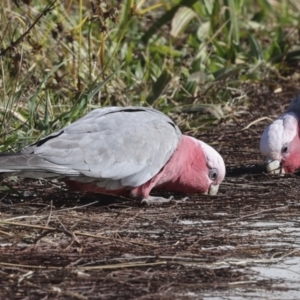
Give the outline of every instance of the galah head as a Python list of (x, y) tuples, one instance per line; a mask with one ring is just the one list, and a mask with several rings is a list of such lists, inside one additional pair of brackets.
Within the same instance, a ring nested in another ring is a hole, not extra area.
[(226, 170), (223, 158), (222, 157), (216, 150), (207, 144), (201, 141), (197, 141), (199, 142), (204, 153), (206, 164), (206, 170), (205, 172), (207, 185), (206, 190), (207, 190), (206, 194), (212, 195), (216, 195), (218, 191), (220, 183), (222, 182), (225, 176)]
[(299, 121), (300, 97), (296, 97), (292, 102), (287, 111), (265, 129), (261, 137), (260, 144), (260, 151), (265, 158), (267, 171), (275, 174), (282, 173), (292, 173), (300, 170), (300, 149), (299, 126)]

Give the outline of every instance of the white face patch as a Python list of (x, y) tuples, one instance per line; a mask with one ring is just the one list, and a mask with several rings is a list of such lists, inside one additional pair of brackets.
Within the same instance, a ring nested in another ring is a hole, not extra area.
[(282, 115), (276, 120), (269, 125), (264, 131), (261, 137), (260, 144), (260, 151), (264, 157), (267, 157), (274, 160), (281, 160), (282, 156), (281, 152), (283, 145), (291, 143), (294, 138), (298, 133), (298, 119), (294, 113), (287, 113)]
[(199, 140), (194, 140), (198, 143), (200, 143), (201, 147), (203, 150), (206, 160), (208, 167), (211, 169), (215, 168), (218, 169), (219, 173), (219, 177), (218, 181), (220, 182), (224, 179), (226, 171), (224, 161), (220, 154), (212, 147), (205, 143)]

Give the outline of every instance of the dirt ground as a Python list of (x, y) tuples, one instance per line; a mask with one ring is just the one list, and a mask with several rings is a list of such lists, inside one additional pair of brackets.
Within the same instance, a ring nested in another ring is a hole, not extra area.
[[(223, 156), (227, 166), (227, 176), (217, 196), (194, 196), (184, 203), (174, 203), (151, 206), (142, 206), (137, 202), (125, 199), (83, 195), (67, 191), (61, 185), (48, 181), (27, 180), (9, 181), (10, 191), (0, 193), (0, 299), (177, 299), (283, 299), (300, 299), (300, 268), (298, 264), (300, 257), (299, 179), (298, 175), (272, 176), (265, 173), (262, 158), (259, 153), (259, 139), (263, 129), (270, 121), (266, 119), (256, 121), (263, 117), (274, 117), (279, 115), (297, 92), (293, 90), (275, 95), (268, 91), (259, 93), (254, 90), (249, 96), (253, 106), (238, 109), (234, 117), (222, 123), (212, 131), (201, 134), (199, 138), (213, 145)], [(286, 275), (292, 265), (291, 276)], [(7, 179), (2, 183), (7, 186)], [(177, 200), (182, 196), (176, 195)]]

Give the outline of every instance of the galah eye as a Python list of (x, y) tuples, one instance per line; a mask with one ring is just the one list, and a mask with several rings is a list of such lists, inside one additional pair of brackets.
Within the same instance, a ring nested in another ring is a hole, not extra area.
[(284, 144), (281, 150), (281, 151), (282, 154), (286, 154), (287, 153), (289, 149), (289, 145), (288, 144)]
[(215, 181), (218, 177), (219, 174), (218, 169), (214, 168), (212, 169), (210, 169), (209, 172), (209, 178), (213, 181)]

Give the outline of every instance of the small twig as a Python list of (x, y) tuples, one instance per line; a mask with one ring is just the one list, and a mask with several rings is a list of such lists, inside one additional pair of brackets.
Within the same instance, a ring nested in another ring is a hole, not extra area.
[(289, 252), (279, 257), (278, 259), (282, 259), (286, 257), (291, 256), (291, 254), (298, 253), (299, 253), (299, 249), (295, 249), (295, 250)]
[(112, 240), (127, 244), (135, 244), (141, 246), (147, 246), (156, 248), (160, 246), (159, 245), (155, 245), (146, 243), (130, 241), (123, 240), (109, 237), (95, 235), (93, 234), (84, 233), (75, 231), (76, 234), (79, 235), (88, 237), (104, 239), (108, 240)]
[[(140, 245), (138, 246), (142, 246), (155, 247), (153, 248), (160, 247), (157, 245), (150, 244), (139, 242), (131, 241), (127, 241), (110, 237), (105, 236), (101, 236), (77, 231), (72, 232), (77, 235), (107, 240), (113, 241), (117, 241), (122, 243)], [(48, 226), (37, 225), (27, 224), (23, 224), (21, 223), (4, 221), (0, 220), (0, 224), (7, 225), (24, 227), (38, 229), (52, 231), (62, 232), (67, 234), (70, 235), (70, 232), (65, 230), (52, 227)]]
[(22, 35), (15, 41), (11, 42), (9, 46), (1, 51), (0, 54), (0, 56), (4, 56), (6, 53), (7, 52), (19, 44), (30, 32), (34, 26), (38, 23), (41, 18), (50, 12), (56, 7), (55, 5), (57, 0), (54, 0), (53, 2), (49, 4), (49, 6), (44, 9), (36, 19)]
[(134, 220), (140, 213), (140, 211), (138, 211), (135, 215), (129, 218), (124, 222), (126, 223), (121, 224), (118, 228), (116, 232), (115, 230), (116, 234), (118, 232), (120, 228), (122, 228), (129, 223), (133, 221), (131, 220)]
[(6, 221), (12, 221), (20, 219), (24, 219), (22, 220), (29, 218), (39, 218), (43, 219), (49, 216), (45, 215), (22, 215), (20, 216), (19, 216), (11, 218), (7, 218)]
[(269, 120), (271, 122), (274, 120), (268, 117), (262, 117), (260, 118), (259, 118), (250, 123), (241, 130), (243, 131), (248, 129), (253, 125), (264, 120)]
[(64, 229), (64, 233), (65, 232), (71, 236), (72, 238), (72, 240), (68, 247), (64, 250), (66, 250), (71, 247), (74, 241), (76, 241), (77, 244), (81, 246), (81, 244), (77, 238), (74, 232), (71, 231), (67, 229), (61, 221), (57, 218), (58, 221)]
[(106, 265), (92, 266), (88, 266), (84, 267), (78, 266), (78, 269), (86, 271), (91, 270), (116, 269), (120, 268), (139, 267), (151, 266), (160, 265), (166, 265), (167, 263), (167, 261), (159, 261), (157, 262), (146, 263), (141, 262), (125, 263), (116, 264)]
[(257, 283), (257, 281), (253, 281), (253, 280), (251, 281), (243, 281), (231, 282), (227, 283), (231, 286), (240, 285), (249, 284), (253, 284)]
[(95, 201), (84, 205), (71, 207), (69, 208), (59, 209), (55, 211), (57, 212), (67, 211), (74, 210), (86, 207), (99, 203), (99, 201)]
[(52, 214), (53, 200), (51, 200), (50, 205), (50, 210), (49, 215), (47, 219), (46, 225), (48, 226), (50, 222)]
[[(111, 269), (143, 267), (159, 265), (166, 265), (169, 263), (180, 265), (197, 265), (199, 267), (206, 269), (210, 269), (229, 268), (233, 266), (237, 267), (242, 266), (253, 264), (269, 264), (276, 263), (282, 259), (254, 259), (228, 260), (220, 261), (212, 263), (206, 263), (202, 260), (193, 259), (192, 258), (190, 262), (188, 258), (181, 257), (180, 260), (175, 260), (176, 257), (163, 256), (158, 258), (168, 258), (163, 260), (158, 260), (154, 262), (136, 261), (138, 262), (127, 262), (114, 264), (98, 265), (89, 266), (85, 265), (80, 265), (76, 267), (70, 266), (64, 267), (64, 269), (75, 269), (85, 271)], [(35, 265), (30, 265), (10, 263), (0, 262), (0, 266), (6, 267), (17, 268), (43, 269), (50, 269), (55, 270), (60, 269), (63, 267)]]
[(21, 268), (38, 269), (43, 269), (56, 270), (61, 269), (61, 267), (51, 266), (34, 265), (18, 264), (10, 263), (0, 262), (0, 266), (6, 267), (17, 268)]
[[(83, 267), (78, 266), (78, 267), (73, 268), (73, 266), (64, 268), (65, 269), (69, 269), (90, 270), (111, 269), (125, 268), (136, 267), (140, 267), (160, 265), (165, 265), (168, 263), (165, 261), (158, 261), (160, 262), (143, 263), (145, 262), (129, 263), (123, 263), (108, 265), (91, 266)], [(17, 268), (41, 269), (58, 270), (63, 268), (63, 267), (35, 265), (18, 264), (10, 263), (0, 262), (0, 266), (6, 267)]]
[(0, 229), (0, 234), (6, 235), (12, 237), (13, 237), (13, 234), (8, 233), (1, 230)]
[(286, 209), (289, 207), (287, 206), (283, 206), (285, 207), (280, 207), (268, 209), (263, 210), (250, 214), (246, 215), (236, 218), (233, 219), (233, 221), (236, 221), (241, 219), (245, 219), (245, 218), (254, 216), (268, 212), (273, 211), (281, 210)]

